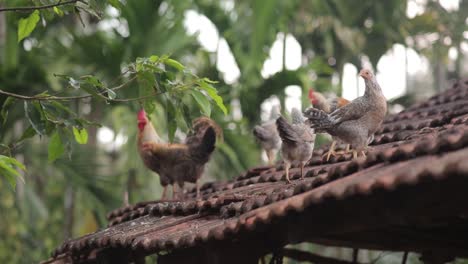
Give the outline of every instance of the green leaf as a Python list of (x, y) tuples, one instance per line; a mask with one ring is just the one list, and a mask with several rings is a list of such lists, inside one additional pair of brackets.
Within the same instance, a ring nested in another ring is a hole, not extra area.
[(8, 110), (11, 104), (12, 105), (16, 100), (16, 99), (12, 97), (7, 97), (7, 98), (4, 103), (2, 107), (2, 109), (0, 113), (1, 118), (3, 119), (2, 123), (5, 124), (7, 120), (8, 114)]
[(160, 56), (153, 55), (151, 56), (149, 57), (151, 58), (149, 58), (151, 62), (155, 63), (156, 62), (158, 61), (159, 57)]
[(78, 129), (75, 127), (73, 127), (73, 133), (76, 141), (80, 144), (86, 144), (88, 140), (88, 134), (86, 129), (84, 128)]
[(147, 95), (153, 91), (152, 88), (156, 81), (156, 78), (154, 74), (150, 72), (144, 71), (140, 71), (142, 72), (138, 72), (137, 76), (137, 80), (140, 87), (139, 91), (139, 95), (142, 96), (143, 96)]
[(55, 108), (56, 108), (57, 112), (59, 110), (61, 110), (72, 116), (76, 116), (76, 113), (74, 112), (66, 106), (61, 103), (60, 103), (56, 101), (49, 101), (48, 103)]
[(21, 169), (21, 170), (26, 171), (26, 169), (25, 165), (20, 162), (14, 158), (10, 157), (3, 156), (2, 160), (3, 159), (6, 160), (6, 161), (15, 166)]
[(21, 163), (15, 159), (13, 158), (2, 155), (0, 155), (0, 175), (4, 176), (14, 190), (16, 186), (16, 178), (18, 178), (24, 182), (24, 180), (21, 175), (14, 167), (15, 166), (19, 168), (20, 169), (25, 170), (25, 166)]
[(35, 129), (30, 125), (23, 133), (19, 140), (17, 141), (20, 142), (26, 139), (33, 137), (33, 136), (37, 134), (36, 133)]
[(171, 59), (168, 59), (164, 61), (165, 64), (173, 67), (180, 71), (183, 71), (185, 68), (186, 67), (179, 62), (175, 60)]
[(115, 8), (119, 10), (121, 10), (122, 5), (119, 0), (108, 0), (109, 4), (110, 4)]
[(65, 150), (59, 134), (58, 131), (55, 131), (53, 135), (51, 136), (48, 147), (48, 161), (51, 163), (61, 156), (64, 152)]
[[(98, 99), (106, 99), (103, 95), (98, 92), (98, 89), (103, 88), (103, 85), (99, 79), (92, 75), (85, 75), (80, 78), (79, 84), (79, 88), (80, 88), (85, 91), (89, 94)], [(72, 80), (71, 78), (69, 83), (73, 86), (71, 82)]]
[(227, 114), (227, 109), (223, 102), (223, 101), (222, 97), (217, 94), (217, 90), (212, 86), (208, 83), (203, 80), (202, 80), (198, 82), (198, 83), (201, 89), (205, 90), (208, 94), (214, 101), (218, 107), (222, 110), (225, 115)]
[(94, 98), (99, 99), (103, 99), (102, 95), (100, 95), (94, 87), (88, 84), (82, 84), (80, 87), (81, 89), (85, 91), (89, 94), (93, 96)]
[(211, 112), (211, 105), (209, 101), (205, 96), (204, 94), (197, 90), (193, 90), (192, 89), (191, 94), (195, 100), (198, 104), (204, 115), (205, 114), (206, 116), (210, 116)]
[(177, 114), (177, 110), (176, 108), (170, 100), (168, 99), (166, 103), (166, 107), (167, 113), (166, 111), (167, 124), (169, 141), (172, 142), (174, 141), (174, 138), (177, 127), (177, 121), (176, 123)]
[(143, 106), (145, 110), (145, 112), (149, 115), (153, 113), (156, 107), (156, 106), (153, 100), (149, 99), (147, 99), (146, 101), (145, 99)]
[(181, 107), (179, 106), (176, 112), (176, 121), (175, 119), (176, 126), (176, 130), (177, 128), (177, 127), (182, 128), (188, 128), (188, 124), (191, 124), (186, 122), (188, 121), (185, 118), (184, 114), (182, 112), (183, 106)]
[(14, 190), (16, 187), (16, 175), (10, 172), (12, 169), (6, 166), (8, 168), (4, 168), (4, 164), (3, 166), (1, 163), (0, 161), (0, 175), (1, 175), (6, 178), (6, 179), (12, 188)]
[(219, 81), (209, 80), (211, 79), (204, 77), (206, 78), (201, 79), (205, 82), (211, 84), (217, 84), (218, 82)]
[(56, 6), (54, 6), (53, 9), (56, 14), (61, 17), (64, 15), (63, 11)]
[(34, 12), (30, 14), (27, 18), (23, 18), (19, 20), (18, 33), (18, 42), (25, 38), (31, 34), (35, 28), (37, 24), (40, 19), (40, 12), (36, 9)]
[(110, 89), (106, 89), (107, 95), (108, 98), (111, 99), (111, 100), (116, 98), (116, 93), (114, 91)]
[(46, 128), (45, 119), (41, 110), (41, 108), (37, 102), (27, 103), (29, 102), (25, 101), (24, 106), (25, 114), (29, 122), (34, 130), (40, 135), (44, 135), (46, 132)]
[(102, 82), (96, 77), (92, 75), (84, 75), (86, 76), (82, 76), (81, 78), (84, 82), (97, 87), (100, 88), (104, 87), (103, 86)]

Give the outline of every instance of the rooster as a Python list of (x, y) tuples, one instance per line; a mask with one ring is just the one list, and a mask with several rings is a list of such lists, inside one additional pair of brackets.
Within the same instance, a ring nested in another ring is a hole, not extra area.
[(183, 186), (185, 182), (196, 183), (197, 199), (200, 195), (200, 191), (198, 181), (202, 174), (205, 166), (215, 148), (216, 138), (221, 132), (219, 126), (212, 120), (206, 117), (202, 117), (198, 118), (193, 121), (193, 132), (188, 135), (184, 144), (174, 144), (163, 142), (156, 132), (153, 126), (149, 121), (144, 109), (138, 112), (138, 151), (146, 167), (159, 174), (160, 178), (160, 182), (163, 187), (162, 199), (166, 199), (167, 186), (172, 184), (173, 198), (177, 198), (175, 184), (178, 184), (183, 194)]
[(372, 139), (375, 132), (382, 123), (386, 113), (387, 107), (387, 103), (380, 86), (377, 81), (374, 74), (369, 69), (362, 69), (359, 74), (364, 79), (366, 87), (364, 95), (357, 98), (350, 103), (336, 110), (329, 114), (319, 109), (309, 108), (304, 113), (309, 120), (305, 121), (318, 131), (324, 131), (348, 144), (352, 144), (354, 149), (353, 152), (353, 158), (357, 158), (361, 152), (364, 156), (368, 145)]
[(304, 117), (302, 113), (294, 107), (291, 112), (292, 124), (289, 124), (285, 118), (281, 116), (277, 119), (276, 123), (278, 131), (283, 143), (281, 149), (285, 165), (286, 179), (288, 183), (290, 183), (289, 174), (289, 168), (293, 165), (299, 164), (301, 171), (301, 179), (304, 179), (303, 171), (305, 163), (311, 158), (314, 147), (315, 137), (314, 131), (308, 125), (304, 124)]
[(316, 91), (312, 88), (309, 90), (308, 97), (309, 99), (314, 108), (316, 108), (326, 112), (326, 113), (330, 113), (341, 107), (350, 103), (350, 101), (341, 97), (337, 97), (337, 96), (333, 94), (327, 98), (321, 93)]
[(274, 106), (271, 111), (269, 120), (262, 124), (254, 127), (253, 133), (255, 137), (260, 144), (263, 150), (265, 150), (268, 160), (268, 164), (273, 164), (275, 157), (277, 152), (281, 146), (281, 140), (278, 133), (275, 122), (279, 115), (279, 107)]
[[(327, 113), (331, 113), (337, 109), (350, 103), (348, 100), (341, 97), (337, 97), (337, 96), (333, 94), (327, 98), (321, 93), (313, 90), (313, 87), (309, 91), (308, 97), (313, 107), (323, 111)], [(335, 147), (337, 142), (337, 138), (333, 137), (333, 141), (329, 149), (322, 157), (326, 157), (327, 162), (331, 156), (335, 156), (340, 153), (335, 151)], [(348, 153), (351, 145), (347, 144), (344, 153)]]

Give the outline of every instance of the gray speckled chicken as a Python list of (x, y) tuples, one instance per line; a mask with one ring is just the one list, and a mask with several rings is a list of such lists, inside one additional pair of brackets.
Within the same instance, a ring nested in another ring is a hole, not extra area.
[(255, 137), (260, 144), (263, 150), (265, 150), (266, 154), (268, 158), (268, 163), (273, 165), (277, 152), (281, 146), (281, 140), (278, 133), (276, 126), (275, 121), (278, 117), (280, 115), (279, 111), (280, 111), (278, 106), (274, 106), (271, 111), (269, 120), (262, 124), (254, 127), (253, 133)]
[(292, 124), (289, 124), (285, 118), (281, 116), (277, 119), (276, 123), (279, 134), (282, 141), (281, 153), (285, 164), (286, 178), (287, 182), (290, 182), (289, 175), (289, 170), (292, 164), (294, 166), (299, 165), (301, 169), (301, 180), (304, 176), (303, 171), (305, 163), (312, 157), (312, 153), (314, 148), (315, 138), (314, 130), (304, 123), (304, 116), (299, 110), (294, 108), (291, 113), (292, 120)]
[[(313, 107), (323, 111), (327, 113), (330, 113), (341, 107), (343, 107), (351, 102), (341, 97), (337, 97), (337, 96), (333, 94), (327, 98), (322, 94), (310, 88), (308, 97)], [(349, 144), (346, 145), (346, 150), (343, 152), (336, 152), (335, 147), (337, 143), (337, 138), (333, 137), (333, 141), (329, 149), (322, 157), (326, 157), (327, 162), (331, 156), (337, 156), (337, 154), (348, 153), (350, 148)]]
[(387, 105), (386, 100), (378, 83), (373, 73), (367, 69), (362, 69), (359, 74), (365, 81), (366, 86), (364, 95), (354, 100), (350, 103), (336, 110), (329, 114), (320, 110), (312, 108), (308, 108), (303, 114), (309, 119), (305, 122), (318, 131), (324, 131), (348, 144), (352, 144), (353, 148), (353, 157), (356, 158), (361, 152), (365, 157), (365, 152), (370, 139), (382, 123), (386, 113)]

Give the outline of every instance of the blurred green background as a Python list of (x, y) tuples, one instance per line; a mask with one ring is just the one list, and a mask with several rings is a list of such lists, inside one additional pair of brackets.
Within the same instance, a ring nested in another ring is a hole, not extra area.
[[(69, 92), (53, 74), (85, 75), (91, 73), (110, 83), (114, 82), (124, 66), (138, 57), (169, 54), (199, 76), (208, 77), (219, 82), (216, 86), (230, 112), (226, 116), (215, 110), (211, 116), (224, 128), (224, 142), (219, 144), (204, 174), (203, 181), (232, 179), (250, 167), (265, 163), (265, 159), (250, 133), (254, 125), (267, 118), (272, 105), (281, 104), (283, 110), (309, 105), (306, 94), (311, 87), (323, 92), (330, 91), (351, 100), (364, 90), (356, 74), (361, 67), (373, 67), (394, 111), (402, 109), (416, 100), (421, 100), (448, 86), (452, 79), (467, 76), (468, 30), (467, 26), (468, 0), (400, 0), (384, 1), (362, 0), (268, 0), (171, 0), (122, 0), (120, 10), (100, 0), (101, 19), (88, 14), (57, 16), (39, 21), (38, 28), (27, 38), (17, 43), (18, 21), (29, 13), (0, 12), (0, 89), (20, 94), (32, 95), (47, 90), (65, 95)], [(90, 128), (88, 145), (75, 145), (70, 156), (66, 155), (53, 163), (47, 162), (47, 146), (49, 139), (36, 136), (15, 147), (12, 155), (26, 165), (25, 183), (19, 182), (13, 191), (4, 179), (0, 177), (0, 263), (31, 263), (46, 259), (52, 250), (64, 240), (91, 232), (106, 225), (105, 213), (124, 204), (159, 198), (162, 190), (157, 176), (143, 166), (136, 149), (136, 112), (140, 106), (136, 103), (110, 103), (83, 101), (72, 107), (89, 119), (101, 123), (103, 127)], [(8, 144), (18, 138), (27, 127), (23, 104), (17, 104), (10, 108), (7, 122), (0, 125), (0, 143)], [(361, 255), (362, 262), (400, 263), (401, 255), (367, 252)], [(163, 138), (167, 139), (167, 123), (164, 105), (157, 104), (153, 122)], [(322, 250), (319, 246), (304, 244), (299, 246), (332, 256), (349, 259), (351, 253), (343, 249)], [(0, 7), (56, 3), (52, 1), (0, 0)], [(123, 96), (133, 97), (137, 92), (131, 87), (120, 90)], [(183, 131), (177, 131), (176, 140), (184, 139)], [(409, 261), (418, 263), (417, 256), (412, 256)], [(6, 96), (0, 96), (0, 105), (5, 101)]]

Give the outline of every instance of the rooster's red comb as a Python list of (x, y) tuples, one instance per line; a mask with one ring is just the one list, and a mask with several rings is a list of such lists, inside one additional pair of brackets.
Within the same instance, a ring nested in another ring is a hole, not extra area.
[(146, 118), (146, 113), (144, 109), (141, 109), (138, 113), (137, 117), (139, 121), (140, 120), (145, 120)]

